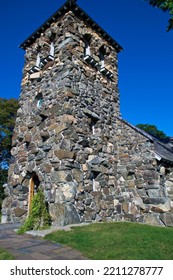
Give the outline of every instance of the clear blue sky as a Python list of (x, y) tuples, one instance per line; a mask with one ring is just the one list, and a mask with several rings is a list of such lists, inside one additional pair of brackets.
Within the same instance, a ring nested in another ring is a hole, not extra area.
[[(122, 117), (133, 124), (142, 123), (147, 123), (154, 124), (168, 135), (173, 137), (173, 126), (172, 122), (173, 104), (173, 31), (166, 32), (168, 16), (158, 9), (151, 7), (148, 3), (143, 0), (77, 0), (78, 4), (119, 43), (123, 46), (124, 51), (119, 54), (119, 84), (121, 100), (121, 109)], [(18, 98), (20, 93), (20, 87), (24, 57), (24, 51), (18, 48), (19, 45), (65, 2), (65, 0), (6, 0), (1, 3), (0, 21), (1, 31), (1, 55), (0, 80), (1, 84), (0, 97), (9, 98), (11, 97)]]

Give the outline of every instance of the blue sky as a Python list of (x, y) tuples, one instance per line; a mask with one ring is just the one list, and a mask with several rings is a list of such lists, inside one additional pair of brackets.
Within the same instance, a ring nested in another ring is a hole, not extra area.
[[(77, 0), (78, 4), (120, 44), (125, 50), (119, 54), (119, 85), (121, 100), (121, 109), (122, 117), (133, 124), (142, 123), (154, 124), (168, 135), (173, 136), (172, 114), (173, 92), (173, 31), (166, 32), (168, 15), (158, 9), (151, 7), (148, 3), (143, 0)], [(0, 80), (1, 84), (0, 97), (9, 98), (11, 97), (18, 98), (20, 93), (20, 86), (24, 61), (24, 51), (18, 48), (19, 45), (65, 2), (65, 0), (3, 0), (1, 4), (0, 20), (1, 32), (1, 55)]]

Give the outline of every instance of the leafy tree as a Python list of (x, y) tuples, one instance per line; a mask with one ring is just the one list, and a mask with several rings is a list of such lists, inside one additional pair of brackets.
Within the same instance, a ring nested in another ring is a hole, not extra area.
[(12, 134), (14, 126), (17, 111), (18, 105), (18, 101), (15, 99), (8, 99), (0, 98), (0, 209), (2, 201), (5, 197), (4, 192), (3, 185), (7, 180), (7, 169), (10, 158), (11, 142)]
[(155, 125), (145, 124), (138, 124), (135, 126), (143, 130), (151, 135), (161, 139), (165, 139), (169, 137), (163, 132), (164, 131), (158, 130), (158, 129)]
[(151, 6), (156, 7), (160, 9), (165, 12), (168, 12), (170, 14), (170, 18), (168, 22), (167, 32), (168, 31), (169, 31), (173, 29), (173, 0), (146, 0), (144, 1), (148, 1), (150, 5), (153, 5)]
[(2, 168), (8, 165), (9, 161), (11, 156), (10, 157), (11, 144), (12, 134), (14, 127), (16, 115), (18, 107), (18, 100), (12, 98), (10, 99), (0, 98), (0, 167)]

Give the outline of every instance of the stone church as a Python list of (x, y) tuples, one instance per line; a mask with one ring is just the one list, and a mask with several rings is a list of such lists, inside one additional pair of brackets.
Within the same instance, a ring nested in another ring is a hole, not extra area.
[(8, 183), (4, 185), (7, 196), (3, 203), (2, 212), (2, 222), (10, 222), (23, 221), (29, 213), (33, 197), (38, 188), (43, 188), (53, 225), (62, 225), (85, 222), (116, 221), (131, 221), (166, 226), (173, 226), (173, 152), (171, 139), (163, 141), (157, 139), (137, 128), (121, 118), (120, 109), (120, 99), (118, 85), (118, 53), (124, 49), (88, 15), (78, 5), (75, 0), (68, 0), (57, 11), (19, 46), (25, 51), (25, 61), (18, 112), (12, 142), (12, 159), (8, 174)]

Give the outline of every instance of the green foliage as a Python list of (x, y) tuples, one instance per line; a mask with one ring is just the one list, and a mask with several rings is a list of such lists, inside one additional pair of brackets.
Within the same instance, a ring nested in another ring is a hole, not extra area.
[(11, 144), (12, 134), (15, 122), (18, 106), (18, 101), (15, 99), (10, 99), (0, 98), (0, 210), (1, 208), (2, 201), (5, 197), (3, 186), (4, 183), (7, 182), (7, 170), (4, 168), (7, 168), (9, 161), (11, 157), (10, 152), (11, 148)]
[(1, 248), (0, 249), (0, 260), (13, 260), (14, 259), (12, 255), (7, 251)]
[(12, 98), (10, 99), (0, 98), (0, 165), (1, 167), (6, 166), (8, 165), (11, 155), (10, 156), (11, 145), (12, 133), (14, 128), (15, 120), (17, 112), (18, 106), (18, 100)]
[(7, 169), (11, 156), (10, 152), (11, 148), (11, 144), (12, 134), (14, 127), (18, 106), (18, 102), (17, 100), (12, 98), (10, 99), (0, 98), (0, 210), (1, 208), (2, 201), (5, 197), (3, 186), (4, 183), (7, 182), (7, 172), (6, 167)]
[(148, 1), (150, 5), (153, 5), (151, 6), (156, 7), (160, 9), (164, 12), (168, 12), (170, 14), (170, 18), (168, 22), (167, 32), (168, 31), (169, 31), (173, 29), (173, 0), (146, 0), (144, 1)]
[(64, 244), (79, 250), (84, 255), (90, 259), (97, 260), (169, 260), (173, 260), (173, 228), (168, 228), (152, 226), (127, 222), (116, 222), (112, 223), (96, 223), (81, 227), (74, 227), (69, 231), (58, 231), (47, 235), (44, 239), (59, 243)]
[(165, 139), (169, 137), (163, 132), (164, 131), (158, 130), (158, 129), (155, 125), (145, 124), (138, 124), (135, 126), (143, 130), (153, 136), (161, 139)]
[(39, 189), (38, 188), (38, 192), (34, 195), (31, 208), (32, 209), (30, 214), (23, 225), (21, 227), (18, 231), (18, 234), (22, 234), (26, 232), (26, 231), (33, 230), (45, 229), (50, 227), (51, 221), (50, 215), (49, 215), (46, 203), (45, 196), (43, 190)]
[(4, 191), (3, 184), (7, 182), (7, 178), (8, 172), (6, 169), (1, 169), (0, 167), (0, 209), (1, 211), (2, 202), (5, 197)]

